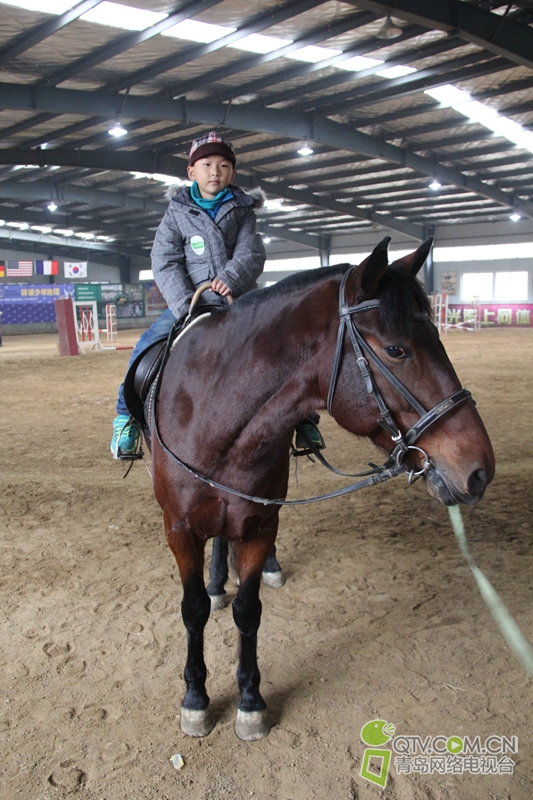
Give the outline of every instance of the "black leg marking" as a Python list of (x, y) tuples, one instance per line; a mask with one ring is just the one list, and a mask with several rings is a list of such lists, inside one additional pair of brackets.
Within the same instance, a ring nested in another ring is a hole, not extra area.
[(257, 662), (257, 633), (260, 622), (262, 605), (259, 599), (259, 579), (250, 576), (240, 587), (237, 595), (233, 602), (233, 617), (240, 634), (240, 654), (237, 678), (240, 694), (238, 708), (243, 711), (257, 711), (265, 709), (266, 705), (259, 691), (260, 674)]
[(205, 688), (207, 673), (203, 653), (203, 634), (210, 612), (210, 601), (202, 579), (197, 576), (191, 576), (184, 587), (184, 593), (181, 606), (183, 621), (187, 631), (188, 650), (184, 676), (187, 686), (187, 690), (182, 704), (184, 708), (194, 710), (206, 709), (210, 701)]

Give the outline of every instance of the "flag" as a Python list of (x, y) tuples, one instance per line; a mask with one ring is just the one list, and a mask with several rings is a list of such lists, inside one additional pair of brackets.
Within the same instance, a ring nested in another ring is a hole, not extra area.
[(33, 275), (33, 260), (7, 260), (7, 277), (27, 277)]
[(5, 265), (4, 261), (0, 261), (0, 278), (4, 278), (5, 276)]
[(59, 261), (40, 260), (36, 260), (35, 265), (35, 270), (36, 274), (51, 275), (57, 275), (58, 273)]
[(87, 278), (87, 262), (64, 262), (64, 274), (65, 278)]

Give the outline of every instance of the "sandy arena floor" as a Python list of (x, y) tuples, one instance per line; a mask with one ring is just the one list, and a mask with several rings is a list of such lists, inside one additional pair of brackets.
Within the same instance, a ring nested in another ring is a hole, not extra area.
[[(410, 489), (404, 479), (341, 499), (282, 512), (278, 551), (288, 582), (282, 589), (262, 589), (263, 611), (259, 650), (263, 690), (274, 725), (268, 739), (245, 745), (233, 732), (236, 703), (236, 636), (230, 607), (211, 616), (206, 631), (208, 690), (219, 722), (206, 740), (190, 740), (179, 731), (185, 639), (180, 614), (181, 587), (146, 469), (141, 464), (123, 481), (124, 465), (113, 461), (108, 450), (115, 393), (130, 354), (126, 349), (60, 358), (56, 336), (5, 337), (0, 356), (3, 455), (0, 510), (1, 729), (0, 796), (3, 800), (49, 800), (74, 796), (86, 800), (394, 800), (532, 800), (532, 684), (498, 632), (454, 540), (446, 509), (430, 499), (420, 481)], [(472, 552), (529, 639), (533, 643), (533, 539), (531, 473), (533, 406), (532, 330), (486, 331), (474, 334), (454, 331), (444, 341), (463, 383), (473, 392), (494, 444), (498, 473), (480, 505), (462, 512)], [(393, 723), (399, 736), (519, 737), (512, 774), (424, 774), (423, 758), (407, 775), (392, 768), (385, 791), (359, 776), (365, 747), (360, 738), (361, 726), (376, 717)], [(343, 468), (362, 468), (376, 453), (323, 417), (328, 457)], [(341, 482), (311, 463), (300, 464), (298, 488), (291, 479), (292, 497), (327, 491)], [(134, 344), (138, 331), (122, 332), (120, 344)], [(181, 753), (185, 766), (176, 771), (169, 760), (174, 753)]]

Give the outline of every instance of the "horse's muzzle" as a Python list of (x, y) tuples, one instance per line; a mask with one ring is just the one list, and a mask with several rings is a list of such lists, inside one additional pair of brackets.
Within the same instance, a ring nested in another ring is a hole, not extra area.
[(448, 506), (460, 504), (474, 505), (481, 500), (485, 490), (492, 479), (492, 475), (489, 475), (485, 469), (479, 468), (473, 471), (469, 476), (466, 482), (466, 492), (459, 489), (455, 486), (432, 464), (430, 468), (426, 473), (427, 485), (428, 493), (433, 497)]

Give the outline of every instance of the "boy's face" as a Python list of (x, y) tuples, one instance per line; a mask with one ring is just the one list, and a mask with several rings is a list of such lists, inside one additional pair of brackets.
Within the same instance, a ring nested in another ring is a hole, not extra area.
[(227, 188), (232, 182), (235, 176), (235, 170), (231, 161), (223, 156), (214, 154), (198, 159), (192, 166), (188, 166), (188, 176), (190, 180), (197, 182), (201, 197), (205, 199), (214, 199), (218, 193)]

